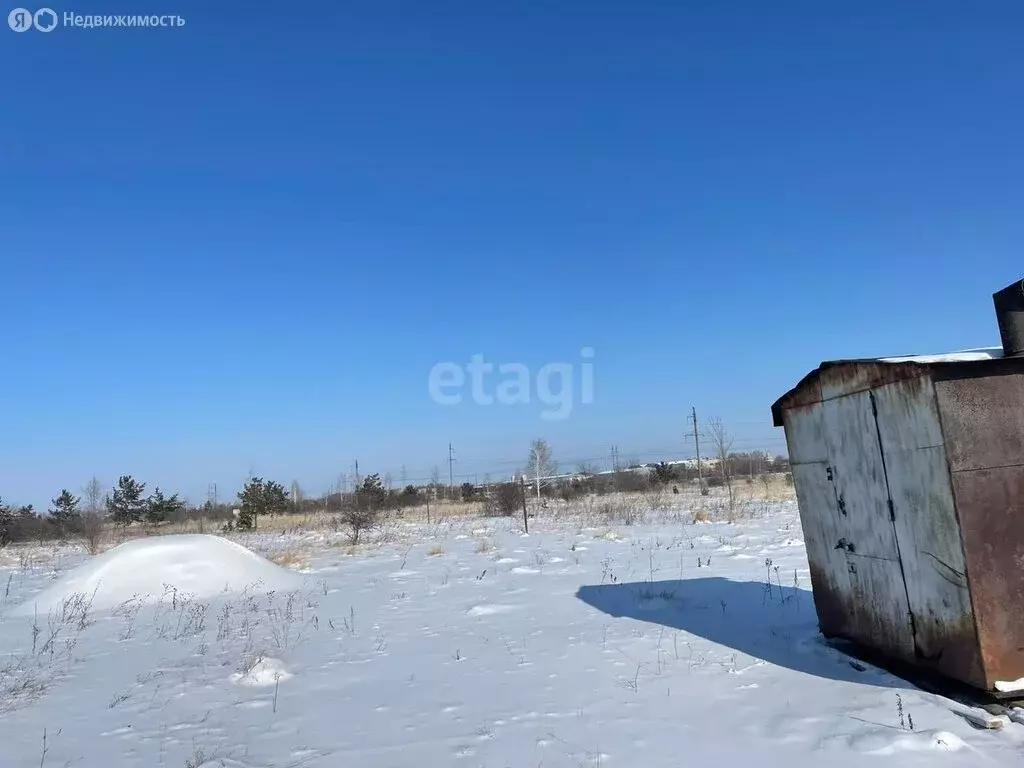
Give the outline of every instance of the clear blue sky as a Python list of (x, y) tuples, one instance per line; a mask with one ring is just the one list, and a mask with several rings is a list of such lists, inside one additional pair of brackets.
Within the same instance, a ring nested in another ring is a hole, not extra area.
[[(1024, 6), (1011, 2), (855, 3), (482, 2), (120, 3), (92, 0), (57, 13), (180, 13), (188, 22), (180, 29), (64, 29), (16, 34), (0, 26), (0, 68), (6, 75), (0, 121), (0, 263), (4, 313), (0, 336), (0, 496), (41, 506), (64, 485), (77, 489), (94, 473), (109, 484), (121, 472), (200, 500), (209, 482), (232, 493), (250, 470), (321, 493), (358, 456), (362, 470), (422, 477), (456, 445), (456, 474), (513, 470), (533, 437), (546, 437), (561, 460), (674, 448), (684, 453), (689, 406), (726, 420), (745, 447), (784, 447), (768, 413), (772, 401), (824, 358), (938, 351), (999, 343), (989, 294), (1024, 274), (1024, 100)], [(497, 363), (577, 363), (581, 347), (594, 348), (594, 401), (556, 423), (540, 420), (539, 407), (433, 403), (426, 382), (436, 362), (466, 363), (475, 352)]]

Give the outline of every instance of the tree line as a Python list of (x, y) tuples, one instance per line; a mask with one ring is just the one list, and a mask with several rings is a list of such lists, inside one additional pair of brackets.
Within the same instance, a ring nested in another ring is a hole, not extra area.
[[(157, 526), (189, 520), (222, 521), (224, 531), (257, 529), (261, 517), (294, 513), (333, 513), (340, 524), (347, 527), (354, 542), (365, 532), (376, 525), (382, 514), (431, 503), (438, 499), (481, 503), (485, 514), (510, 516), (520, 513), (525, 502), (525, 495), (570, 500), (590, 494), (645, 491), (696, 481), (698, 473), (695, 466), (664, 462), (637, 464), (600, 473), (582, 464), (572, 477), (554, 478), (558, 467), (545, 440), (533, 440), (523, 470), (517, 470), (510, 480), (492, 483), (487, 477), (482, 485), (466, 482), (451, 488), (441, 485), (436, 475), (426, 487), (407, 484), (400, 488), (390, 488), (390, 476), (373, 473), (359, 479), (351, 492), (336, 490), (315, 498), (306, 498), (297, 482), (287, 490), (281, 483), (259, 477), (249, 477), (231, 505), (210, 499), (200, 506), (190, 506), (176, 493), (168, 495), (157, 486), (147, 496), (145, 483), (130, 475), (122, 475), (107, 495), (95, 477), (83, 488), (85, 500), (64, 487), (52, 500), (47, 512), (41, 515), (31, 505), (13, 506), (0, 501), (0, 547), (14, 541), (51, 539), (82, 535), (91, 540), (106, 523), (125, 529), (134, 525)], [(703, 487), (727, 485), (731, 496), (733, 478), (771, 472), (789, 472), (787, 458), (766, 459), (761, 453), (731, 453), (725, 440), (720, 440), (716, 465), (702, 472)]]

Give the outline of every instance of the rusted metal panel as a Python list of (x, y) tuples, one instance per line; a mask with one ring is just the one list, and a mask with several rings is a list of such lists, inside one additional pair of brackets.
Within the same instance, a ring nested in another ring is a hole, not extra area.
[(816, 370), (807, 375), (793, 388), (774, 403), (772, 407), (773, 421), (775, 427), (783, 426), (785, 422), (784, 417), (785, 411), (796, 407), (812, 405), (821, 401), (821, 391), (818, 379), (819, 371)]
[(870, 393), (862, 392), (823, 402), (821, 406), (829, 455), (829, 467), (837, 508), (836, 527), (839, 534), (833, 548), (844, 553), (850, 582), (852, 610), (850, 639), (869, 645), (901, 659), (913, 660), (915, 656), (908, 601), (894, 528), (890, 519), (889, 496)]
[(851, 638), (855, 633), (855, 607), (852, 603), (854, 592), (850, 582), (846, 552), (836, 549), (835, 544), (841, 536), (836, 526), (838, 515), (833, 487), (828, 479), (826, 462), (791, 465), (809, 566), (814, 600), (820, 628), (825, 637)]
[(785, 427), (788, 452), (791, 466), (806, 463), (828, 463), (828, 451), (824, 431), (825, 427), (822, 419), (820, 403), (813, 405), (790, 408), (785, 413)]
[(870, 390), (885, 384), (910, 378), (915, 378), (927, 373), (927, 367), (913, 363), (887, 363), (867, 361), (863, 362), (839, 363), (821, 369), (820, 382), (822, 399), (827, 400)]
[(928, 376), (882, 386), (874, 391), (878, 433), (884, 457), (896, 533), (913, 623), (916, 652), (920, 662), (956, 679), (975, 685), (984, 685), (963, 550), (934, 389)]
[(865, 391), (883, 384), (919, 376), (927, 372), (927, 366), (915, 363), (884, 363), (876, 361), (839, 361), (824, 363), (806, 376), (793, 388), (776, 401), (772, 407), (774, 426), (784, 426), (784, 412), (792, 408), (809, 405), (830, 399)]
[(793, 475), (810, 567), (815, 604), (821, 630), (826, 636), (841, 637), (878, 649), (902, 659), (914, 659), (914, 648), (908, 606), (893, 528), (890, 521), (884, 472), (877, 440), (864, 439), (876, 432), (869, 394), (863, 393), (818, 404), (787, 409), (784, 414)]
[(790, 451), (791, 468), (801, 519), (801, 523), (810, 570), (814, 601), (821, 631), (827, 637), (850, 637), (853, 608), (849, 603), (853, 591), (850, 584), (845, 553), (834, 547), (840, 536), (837, 524), (839, 516), (833, 487), (829, 478), (828, 454), (821, 408), (820, 404), (787, 409), (784, 413), (787, 441)]
[(1024, 677), (1024, 465), (957, 472), (953, 476), (953, 487), (960, 518), (969, 587), (971, 592), (978, 631), (981, 656), (989, 689), (998, 681), (1013, 681)]
[(937, 381), (935, 387), (942, 419), (943, 431), (952, 472), (1024, 464), (1024, 375), (1002, 375), (982, 378)]
[(970, 378), (958, 377), (936, 382), (935, 386), (952, 476), (952, 482), (963, 543), (968, 585), (971, 594), (986, 685), (990, 689), (996, 681), (1010, 681), (1024, 677), (1024, 376), (1005, 372), (998, 375)]

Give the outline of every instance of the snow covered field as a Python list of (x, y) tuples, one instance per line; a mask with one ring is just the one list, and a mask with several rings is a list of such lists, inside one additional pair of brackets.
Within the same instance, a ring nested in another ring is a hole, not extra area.
[(952, 712), (947, 702), (870, 667), (861, 669), (819, 641), (795, 502), (772, 502), (750, 521), (694, 525), (682, 511), (666, 511), (657, 522), (622, 527), (542, 516), (525, 536), (516, 520), (463, 520), (442, 526), (407, 524), (386, 542), (352, 553), (339, 536), (310, 534), (238, 536), (234, 540), (263, 553), (294, 550), (303, 573), (286, 572), (221, 540), (197, 537), (131, 543), (92, 560), (75, 549), (9, 549), (0, 572), (0, 760), (2, 766), (132, 766), (294, 768), (301, 766), (451, 766), (481, 767), (678, 766), (1018, 766), (1024, 756), (1024, 724), (980, 731)]

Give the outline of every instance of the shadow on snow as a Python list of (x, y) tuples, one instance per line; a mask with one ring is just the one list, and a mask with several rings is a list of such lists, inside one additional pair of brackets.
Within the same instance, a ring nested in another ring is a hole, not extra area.
[(754, 658), (782, 667), (828, 679), (888, 687), (909, 687), (906, 682), (877, 668), (858, 662), (827, 644), (819, 633), (812, 595), (808, 590), (752, 581), (736, 581), (715, 577), (679, 580), (582, 586), (575, 595), (583, 602), (613, 617), (632, 619), (690, 633)]

